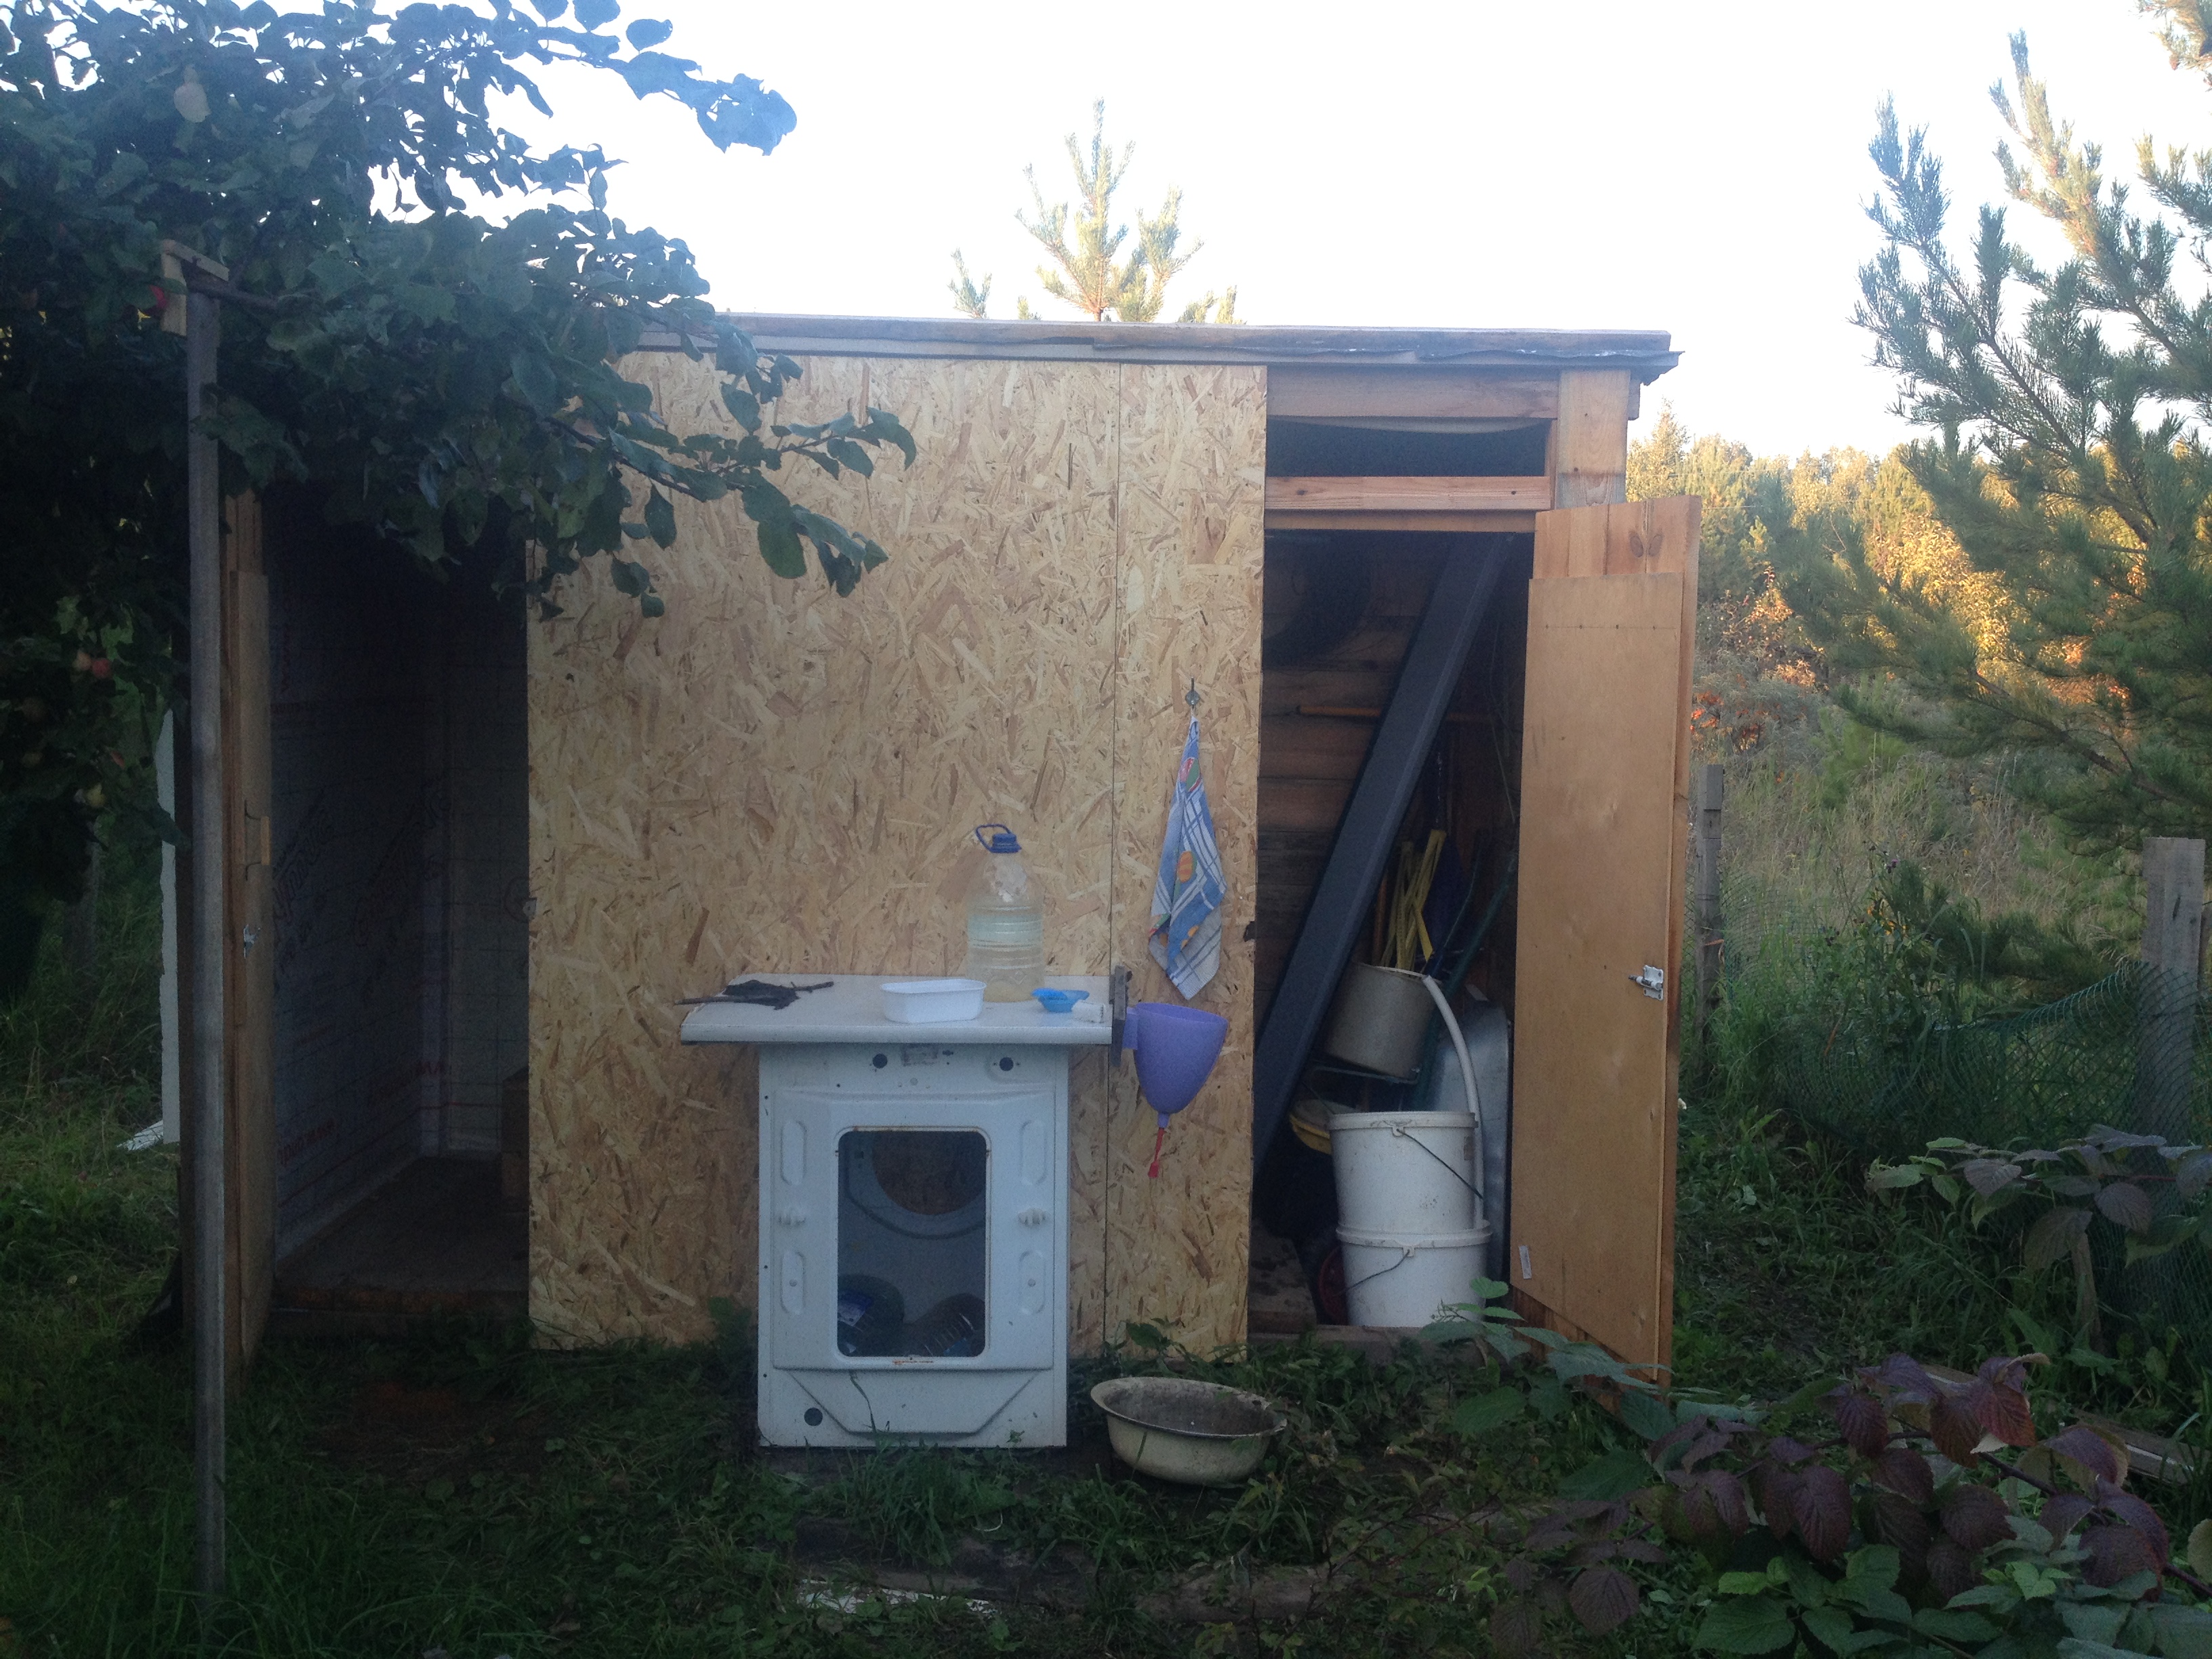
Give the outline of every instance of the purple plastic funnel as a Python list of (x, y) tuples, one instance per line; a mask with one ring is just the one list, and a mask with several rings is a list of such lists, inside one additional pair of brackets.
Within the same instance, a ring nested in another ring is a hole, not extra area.
[(1145, 1002), (1130, 1006), (1125, 1026), (1123, 1046), (1135, 1054), (1139, 1084), (1164, 1130), (1170, 1116), (1189, 1104), (1209, 1077), (1225, 1040), (1229, 1022), (1218, 1014), (1174, 1005)]

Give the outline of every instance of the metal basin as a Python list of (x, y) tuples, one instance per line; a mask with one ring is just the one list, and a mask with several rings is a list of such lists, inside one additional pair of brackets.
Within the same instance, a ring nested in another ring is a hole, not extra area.
[(1097, 1384), (1090, 1396), (1107, 1417), (1114, 1454), (1137, 1471), (1181, 1484), (1208, 1486), (1231, 1484), (1248, 1479), (1263, 1460), (1272, 1438), (1287, 1425), (1283, 1415), (1260, 1395), (1217, 1384), (1175, 1377), (1124, 1377)]

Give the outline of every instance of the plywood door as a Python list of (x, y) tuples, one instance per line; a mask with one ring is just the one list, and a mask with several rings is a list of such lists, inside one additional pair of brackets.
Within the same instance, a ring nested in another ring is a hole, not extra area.
[[(1514, 1291), (1554, 1328), (1592, 1338), (1632, 1362), (1664, 1365), (1670, 1358), (1679, 980), (1687, 816), (1688, 708), (1700, 503), (1680, 498), (1540, 513), (1530, 592), (1522, 773), (1509, 1272)], [(1654, 998), (1637, 981), (1648, 969), (1664, 975), (1664, 993)]]
[(273, 871), (270, 860), (271, 778), (267, 579), (263, 560), (260, 502), (244, 495), (225, 502), (223, 763), (225, 775), (226, 927), (225, 1011), (228, 1019), (226, 1206), (228, 1329), (234, 1371), (250, 1364), (267, 1322), (273, 1286), (275, 1184), (273, 1095)]

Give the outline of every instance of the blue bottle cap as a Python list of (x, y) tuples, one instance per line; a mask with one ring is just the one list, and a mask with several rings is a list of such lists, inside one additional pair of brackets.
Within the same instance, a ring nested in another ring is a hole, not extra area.
[[(975, 828), (974, 832), (978, 842), (993, 854), (1013, 854), (1021, 851), (1017, 837), (1008, 826), (999, 823), (985, 823)], [(986, 830), (996, 832), (986, 837)]]

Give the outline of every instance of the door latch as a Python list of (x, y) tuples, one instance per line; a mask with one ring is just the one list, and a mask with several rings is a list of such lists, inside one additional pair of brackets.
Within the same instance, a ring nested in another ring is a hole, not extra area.
[(1629, 975), (1631, 982), (1642, 988), (1646, 997), (1654, 1000), (1664, 1000), (1666, 976), (1664, 969), (1647, 963), (1638, 974)]

